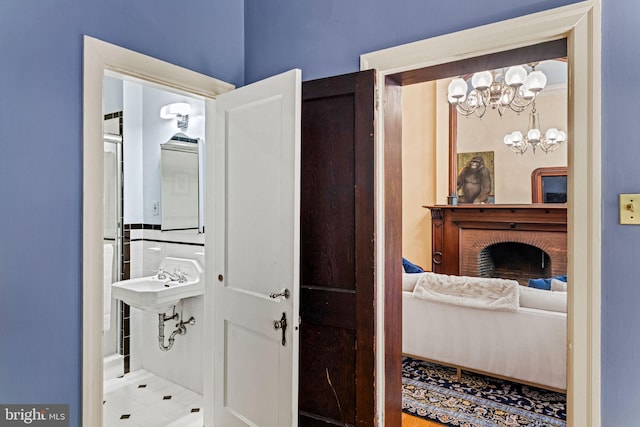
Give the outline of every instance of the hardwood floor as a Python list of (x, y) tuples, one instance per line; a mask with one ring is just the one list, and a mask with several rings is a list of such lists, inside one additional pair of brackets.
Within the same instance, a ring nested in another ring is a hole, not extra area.
[(403, 413), (402, 416), (402, 427), (442, 427), (443, 425), (438, 423), (424, 420), (420, 418), (416, 417)]

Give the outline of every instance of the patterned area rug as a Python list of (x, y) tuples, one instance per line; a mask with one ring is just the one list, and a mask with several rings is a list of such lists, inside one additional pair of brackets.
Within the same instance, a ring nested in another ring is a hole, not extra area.
[(403, 356), (403, 376), (402, 380), (403, 412), (452, 427), (566, 427), (566, 395), (516, 383), (463, 371), (462, 382), (457, 382), (456, 369)]

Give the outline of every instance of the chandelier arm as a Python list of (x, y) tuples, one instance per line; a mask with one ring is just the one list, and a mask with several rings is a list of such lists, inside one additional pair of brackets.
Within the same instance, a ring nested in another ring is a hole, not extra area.
[(528, 146), (525, 142), (524, 144), (514, 144), (509, 146), (510, 150), (516, 154), (524, 154), (527, 150)]
[(468, 116), (474, 113), (475, 112), (475, 108), (471, 108), (464, 105), (466, 103), (457, 103), (456, 105), (456, 109), (458, 113), (462, 114), (464, 116)]
[(522, 112), (528, 108), (529, 106), (533, 104), (536, 99), (536, 95), (532, 98), (528, 100), (519, 94), (517, 95), (509, 105), (512, 110), (518, 112)]
[(482, 100), (482, 96), (478, 90), (474, 89), (466, 96), (464, 102), (457, 102), (457, 109), (463, 116), (468, 116), (474, 113), (481, 106)]
[(546, 153), (548, 153), (554, 151), (558, 148), (560, 144), (557, 142), (552, 140), (544, 139), (539, 145), (540, 149)]
[(483, 104), (483, 105), (475, 110), (476, 115), (478, 118), (482, 118), (487, 110), (486, 105)]
[(509, 107), (511, 110), (518, 114), (522, 113), (522, 112), (526, 111), (526, 110), (528, 106), (522, 106), (511, 104), (510, 103)]
[(490, 105), (491, 93), (490, 86), (487, 88), (482, 90), (478, 90), (476, 89), (479, 95), (478, 100), (478, 107), (482, 106), (486, 107)]
[[(510, 105), (516, 100), (518, 92), (520, 92), (516, 89), (510, 86), (506, 85), (505, 84), (500, 98), (502, 106), (503, 105)], [(506, 93), (508, 102), (504, 103), (502, 102), (502, 98), (503, 98)]]

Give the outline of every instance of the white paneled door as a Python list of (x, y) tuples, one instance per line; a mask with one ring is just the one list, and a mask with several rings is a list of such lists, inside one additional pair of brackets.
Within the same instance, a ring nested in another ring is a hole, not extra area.
[(210, 273), (209, 285), (213, 286), (214, 410), (214, 427), (252, 426), (267, 427), (297, 427), (299, 274), (301, 71), (293, 70), (218, 96), (216, 102), (213, 191), (215, 200), (214, 212), (215, 268)]

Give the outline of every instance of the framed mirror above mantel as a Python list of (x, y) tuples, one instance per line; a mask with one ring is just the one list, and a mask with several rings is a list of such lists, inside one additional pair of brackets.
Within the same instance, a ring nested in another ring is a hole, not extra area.
[[(522, 153), (505, 144), (505, 136), (518, 131), (526, 138), (533, 116), (537, 119), (536, 125), (542, 133), (551, 128), (563, 131), (567, 129), (567, 109), (568, 101), (566, 87), (567, 80), (566, 39), (515, 50), (509, 58), (494, 58), (488, 55), (482, 65), (492, 70), (494, 81), (503, 79), (510, 66), (524, 63), (529, 72), (543, 70), (548, 83), (529, 106), (518, 113), (507, 108), (500, 112), (488, 106), (480, 118), (477, 113), (462, 114), (454, 103), (448, 103), (448, 185), (447, 202), (438, 199), (439, 203), (455, 204), (462, 203), (517, 204), (533, 203), (536, 199), (531, 184), (532, 171), (540, 169), (567, 169), (567, 142), (560, 143), (557, 150), (544, 153), (542, 145), (525, 144), (526, 151)], [(491, 197), (465, 199), (459, 180), (472, 153), (483, 156), (485, 165), (491, 164)], [(472, 92), (472, 72), (476, 72), (476, 68), (471, 68), (460, 77), (469, 83), (469, 96)]]

